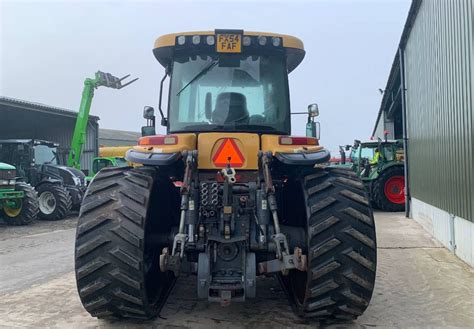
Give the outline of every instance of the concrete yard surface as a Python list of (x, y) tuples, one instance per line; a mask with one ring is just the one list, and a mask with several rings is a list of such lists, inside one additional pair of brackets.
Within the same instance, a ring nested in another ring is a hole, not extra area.
[[(275, 279), (263, 278), (258, 280), (257, 298), (240, 304), (236, 303), (224, 308), (219, 305), (197, 300), (195, 289), (195, 277), (180, 278), (161, 313), (161, 317), (154, 320), (141, 322), (134, 321), (112, 322), (92, 318), (83, 308), (78, 297), (73, 270), (75, 218), (60, 222), (38, 222), (28, 227), (14, 227), (0, 226), (0, 328), (139, 328), (162, 327), (200, 328), (259, 327), (317, 327), (319, 323), (304, 320), (294, 316), (284, 294)], [(413, 220), (405, 218), (402, 213), (387, 213), (377, 212), (375, 216), (377, 228), (378, 256), (377, 280), (372, 300), (366, 312), (355, 321), (329, 325), (330, 328), (409, 327), (474, 327), (474, 270), (457, 258), (432, 238)]]

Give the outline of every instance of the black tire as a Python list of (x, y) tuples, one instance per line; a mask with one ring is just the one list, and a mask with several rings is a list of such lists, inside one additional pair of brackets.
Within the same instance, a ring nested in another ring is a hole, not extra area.
[(300, 317), (331, 321), (339, 319), (348, 320), (357, 318), (367, 307), (371, 298), (374, 286), (376, 273), (376, 236), (373, 215), (362, 182), (351, 169), (320, 168), (304, 177), (302, 182), (303, 196), (306, 207), (308, 272), (292, 270), (289, 275), (281, 280), (296, 313)]
[(92, 316), (102, 318), (132, 318), (147, 319), (155, 317), (166, 299), (175, 279), (172, 272), (162, 273), (159, 268), (159, 255), (165, 245), (153, 242), (151, 237), (160, 234), (170, 234), (172, 226), (176, 224), (179, 207), (179, 193), (167, 177), (160, 175), (156, 169), (147, 167), (127, 168), (105, 168), (98, 173), (88, 187), (80, 211), (76, 235), (75, 256), (75, 267), (77, 286), (80, 298), (84, 307)]
[[(38, 194), (39, 207), (39, 211), (38, 218), (46, 220), (59, 220), (63, 219), (68, 216), (71, 210), (72, 206), (72, 199), (70, 194), (68, 190), (63, 186), (59, 184), (45, 183), (37, 186), (36, 190)], [(48, 197), (46, 200), (46, 196)]]
[(3, 217), (6, 223), (10, 225), (20, 226), (23, 225), (28, 225), (37, 219), (38, 211), (39, 213), (38, 203), (38, 199), (37, 194), (33, 187), (23, 182), (18, 182), (15, 186), (15, 191), (24, 191), (24, 197), (21, 201), (21, 211), (17, 216), (11, 217), (3, 210)]
[[(398, 176), (404, 177), (404, 169), (401, 165), (388, 168), (382, 172), (375, 182), (373, 182), (372, 199), (378, 209), (379, 208), (384, 211), (395, 212), (404, 211), (405, 207), (404, 198), (402, 204), (396, 203), (390, 201), (385, 192), (385, 186), (388, 180), (393, 177)], [(401, 193), (405, 193), (402, 190)]]

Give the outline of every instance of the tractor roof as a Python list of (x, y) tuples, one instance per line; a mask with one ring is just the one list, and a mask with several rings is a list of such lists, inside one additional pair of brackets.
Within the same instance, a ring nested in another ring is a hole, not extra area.
[(361, 145), (364, 146), (376, 146), (380, 144), (393, 144), (401, 142), (401, 140), (396, 140), (390, 139), (386, 141), (384, 140), (380, 141), (380, 142), (376, 140), (365, 141), (361, 141)]
[(0, 170), (12, 170), (16, 169), (15, 166), (13, 166), (9, 164), (1, 162), (0, 163)]
[(56, 147), (60, 145), (58, 144), (50, 141), (35, 139), (2, 139), (4, 140), (0, 140), (0, 144), (28, 144), (33, 143), (36, 145), (45, 145), (53, 147)]
[[(284, 49), (287, 60), (288, 71), (290, 72), (296, 68), (300, 64), (303, 59), (305, 54), (304, 45), (302, 41), (296, 37), (282, 34), (265, 32), (240, 31), (238, 32), (244, 37), (249, 36), (252, 40), (252, 46), (256, 45), (259, 37), (274, 38), (279, 38)], [(215, 31), (201, 31), (189, 32), (175, 33), (163, 35), (157, 38), (155, 42), (153, 51), (156, 58), (163, 66), (167, 66), (170, 61), (171, 61), (175, 47), (177, 47), (176, 41), (178, 37), (183, 36), (189, 39), (195, 36), (200, 36), (204, 44), (207, 36), (215, 36), (225, 30), (217, 30)], [(190, 48), (195, 48), (196, 46), (189, 41), (188, 43)], [(237, 30), (227, 30), (231, 33)], [(184, 48), (180, 44), (179, 48)], [(215, 49), (213, 45), (211, 49)], [(243, 47), (245, 51), (245, 44)], [(272, 40), (269, 41), (270, 45)]]

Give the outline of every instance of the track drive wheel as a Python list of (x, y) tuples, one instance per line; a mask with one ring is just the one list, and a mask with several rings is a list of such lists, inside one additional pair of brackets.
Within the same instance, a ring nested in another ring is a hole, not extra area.
[(60, 220), (65, 218), (69, 213), (72, 207), (72, 200), (71, 196), (69, 192), (65, 187), (60, 184), (45, 183), (40, 185), (36, 189), (38, 194), (39, 208), (39, 218), (46, 220)]
[(15, 191), (24, 191), (24, 196), (22, 199), (18, 199), (19, 207), (15, 208), (9, 208), (4, 206), (3, 211), (5, 221), (10, 225), (14, 225), (18, 226), (31, 224), (37, 217), (38, 213), (38, 199), (37, 194), (33, 187), (23, 182), (17, 182), (15, 186)]
[(106, 168), (100, 171), (90, 184), (81, 206), (76, 234), (75, 255), (75, 268), (78, 292), (84, 308), (94, 317), (105, 318), (134, 318), (147, 319), (156, 316), (174, 282), (172, 272), (161, 273), (159, 266), (159, 256), (166, 243), (153, 237), (171, 233), (171, 227), (176, 225), (179, 208), (179, 193), (166, 175), (161, 175), (157, 169), (148, 167), (126, 168)]
[(401, 166), (394, 166), (388, 168), (383, 171), (374, 183), (372, 197), (376, 206), (382, 210), (392, 212), (403, 211), (405, 208), (405, 194), (404, 190), (405, 186), (404, 173), (404, 168)]
[(303, 196), (306, 208), (307, 242), (307, 250), (308, 272), (292, 270), (288, 276), (282, 279), (295, 312), (302, 317), (328, 321), (341, 319), (348, 320), (357, 318), (367, 308), (373, 292), (376, 272), (376, 236), (373, 215), (361, 181), (352, 170), (339, 168), (317, 169), (304, 177), (302, 182)]

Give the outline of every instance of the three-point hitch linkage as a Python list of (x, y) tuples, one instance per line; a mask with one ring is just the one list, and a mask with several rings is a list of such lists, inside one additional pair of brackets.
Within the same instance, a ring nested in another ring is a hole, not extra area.
[[(199, 182), (197, 168), (197, 151), (182, 153), (185, 166), (181, 189), (181, 205), (178, 231), (174, 235), (171, 254), (169, 248), (164, 248), (160, 257), (160, 268), (163, 272), (172, 271), (176, 276), (183, 272), (198, 273), (198, 294), (200, 298), (227, 303), (231, 300), (243, 300), (247, 297), (255, 297), (255, 280), (257, 274), (281, 272), (284, 276), (292, 269), (306, 271), (306, 257), (300, 247), (304, 241), (293, 243), (295, 252), (291, 253), (287, 237), (280, 225), (278, 216), (277, 201), (270, 171), (271, 156), (263, 152), (259, 153), (260, 170), (259, 177), (260, 184), (254, 183), (238, 184), (235, 169), (229, 164), (217, 172), (218, 182)], [(256, 252), (266, 251), (274, 256), (256, 263)], [(205, 224), (212, 217), (216, 218), (217, 227)], [(192, 265), (192, 253), (197, 254), (198, 262)], [(209, 203), (215, 206), (208, 211), (204, 209)], [(236, 291), (243, 291), (239, 295)]]

